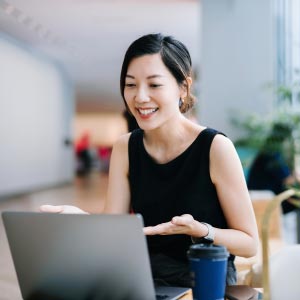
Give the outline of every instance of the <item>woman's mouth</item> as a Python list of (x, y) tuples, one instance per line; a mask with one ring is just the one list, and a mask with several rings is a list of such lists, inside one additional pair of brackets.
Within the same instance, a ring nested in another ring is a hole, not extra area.
[(154, 113), (159, 109), (157, 108), (150, 108), (144, 109), (138, 108), (137, 111), (138, 111), (140, 115), (144, 117), (149, 116)]

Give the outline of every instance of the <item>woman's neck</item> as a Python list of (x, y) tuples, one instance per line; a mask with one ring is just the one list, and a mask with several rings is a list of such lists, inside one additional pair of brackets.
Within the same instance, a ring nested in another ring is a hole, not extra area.
[(205, 127), (200, 126), (182, 116), (182, 118), (177, 122), (175, 127), (173, 122), (172, 127), (168, 126), (163, 126), (154, 130), (144, 131), (144, 145), (146, 150), (151, 157), (156, 161), (160, 163), (165, 163), (175, 158), (179, 155), (190, 146), (199, 134)]

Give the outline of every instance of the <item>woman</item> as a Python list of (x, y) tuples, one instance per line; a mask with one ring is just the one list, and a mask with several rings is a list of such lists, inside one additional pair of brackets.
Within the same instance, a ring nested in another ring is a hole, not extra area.
[[(126, 52), (122, 67), (120, 80), (121, 92), (127, 109), (135, 118), (140, 129), (120, 137), (113, 147), (110, 165), (108, 192), (105, 213), (120, 214), (132, 212), (142, 214), (145, 223), (144, 232), (147, 236), (148, 245), (154, 279), (161, 284), (183, 286), (190, 286), (190, 280), (186, 252), (193, 241), (207, 241), (226, 246), (231, 254), (228, 261), (227, 284), (236, 284), (236, 277), (234, 263), (234, 255), (249, 257), (257, 254), (258, 236), (256, 222), (240, 162), (232, 142), (227, 137), (213, 129), (207, 128), (187, 119), (183, 114), (193, 106), (194, 98), (191, 93), (192, 77), (192, 66), (189, 52), (183, 44), (172, 37), (159, 34), (150, 34), (141, 37), (132, 43)], [(77, 208), (65, 206), (54, 207), (45, 205), (41, 210), (55, 212), (83, 212)]]

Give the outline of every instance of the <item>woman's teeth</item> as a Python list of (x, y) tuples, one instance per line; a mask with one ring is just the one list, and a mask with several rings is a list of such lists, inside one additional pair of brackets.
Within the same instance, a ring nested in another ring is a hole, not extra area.
[(156, 109), (158, 108), (154, 108), (152, 109), (138, 109), (139, 113), (143, 115), (147, 115), (152, 113), (158, 110)]

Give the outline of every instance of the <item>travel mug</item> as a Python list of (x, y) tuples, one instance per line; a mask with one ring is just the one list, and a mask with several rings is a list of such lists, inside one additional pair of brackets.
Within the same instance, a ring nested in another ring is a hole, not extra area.
[(187, 253), (189, 261), (192, 281), (193, 299), (196, 300), (223, 300), (225, 292), (227, 268), (227, 261), (229, 254), (226, 247), (222, 246), (203, 244), (195, 244), (191, 245)]

